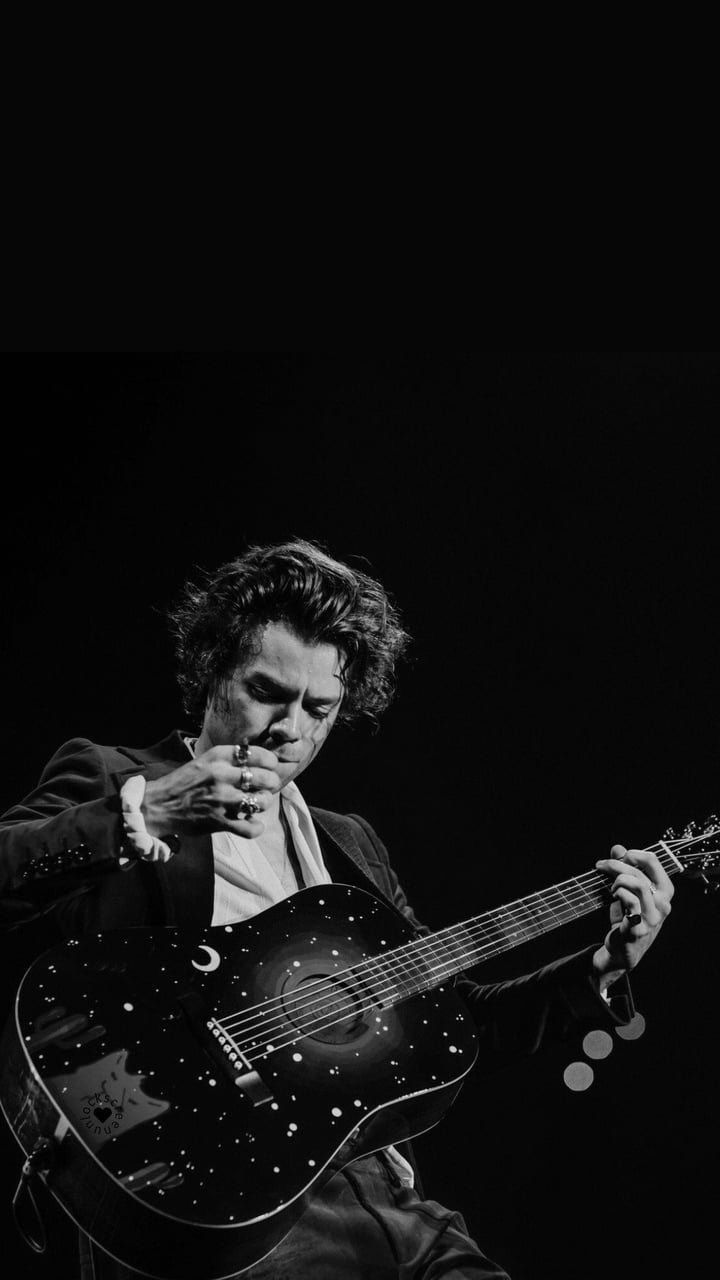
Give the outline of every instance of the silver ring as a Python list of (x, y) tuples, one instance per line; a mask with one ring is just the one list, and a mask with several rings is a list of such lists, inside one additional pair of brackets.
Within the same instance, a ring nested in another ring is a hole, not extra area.
[(240, 802), (238, 809), (244, 816), (247, 820), (260, 811), (260, 805), (258, 801), (250, 797)]
[(239, 783), (240, 789), (245, 790), (249, 790), (253, 782), (253, 776), (252, 771), (248, 768), (242, 768)]
[(237, 767), (241, 767), (247, 765), (249, 757), (249, 745), (246, 739), (239, 745), (235, 745), (233, 755), (233, 762)]

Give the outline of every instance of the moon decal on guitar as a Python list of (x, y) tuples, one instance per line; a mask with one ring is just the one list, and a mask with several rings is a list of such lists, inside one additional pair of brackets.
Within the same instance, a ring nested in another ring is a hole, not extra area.
[(197, 949), (206, 952), (209, 958), (209, 962), (205, 964), (201, 964), (194, 960), (191, 961), (192, 966), (196, 969), (202, 972), (211, 972), (219, 968), (221, 962), (221, 958), (218, 952), (214, 948), (204, 944), (199, 944)]

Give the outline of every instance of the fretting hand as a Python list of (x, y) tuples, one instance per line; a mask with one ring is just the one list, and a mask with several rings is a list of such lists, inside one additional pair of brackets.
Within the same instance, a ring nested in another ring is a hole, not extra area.
[(654, 853), (616, 845), (611, 848), (611, 856), (596, 863), (598, 870), (612, 877), (611, 890), (614, 900), (611, 906), (610, 917), (613, 926), (592, 959), (602, 990), (623, 973), (634, 968), (654, 941), (664, 921), (670, 913), (674, 886)]

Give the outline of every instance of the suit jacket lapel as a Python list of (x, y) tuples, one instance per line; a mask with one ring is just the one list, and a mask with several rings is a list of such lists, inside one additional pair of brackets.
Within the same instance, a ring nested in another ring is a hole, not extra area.
[[(183, 836), (180, 853), (167, 863), (152, 864), (162, 896), (166, 925), (173, 927), (195, 927), (209, 925), (212, 919), (214, 895), (214, 871), (211, 836)], [(317, 829), (330, 875), (337, 882), (349, 881), (376, 894), (384, 894), (349, 823), (337, 814), (311, 806), (311, 813)], [(181, 732), (175, 731), (165, 739), (148, 749), (119, 748), (128, 759), (128, 767), (118, 772), (119, 777), (140, 772), (149, 780), (155, 780), (188, 761), (189, 757)]]
[(349, 871), (351, 881), (363, 888), (369, 888), (376, 894), (382, 892), (349, 823), (338, 815), (328, 811), (309, 806), (315, 824), (318, 829), (326, 864), (333, 880), (342, 882)]

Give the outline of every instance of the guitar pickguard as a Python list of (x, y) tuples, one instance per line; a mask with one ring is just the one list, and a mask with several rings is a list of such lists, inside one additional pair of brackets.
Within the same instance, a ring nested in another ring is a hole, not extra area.
[(56, 1102), (93, 1152), (98, 1151), (109, 1139), (126, 1135), (131, 1128), (156, 1120), (170, 1108), (170, 1101), (151, 1097), (143, 1089), (144, 1076), (127, 1071), (128, 1050), (122, 1049), (85, 1064), (71, 1073), (48, 1077), (45, 1084)]

